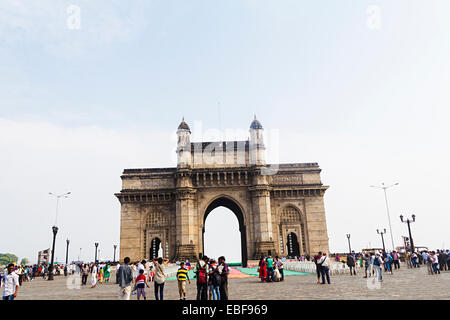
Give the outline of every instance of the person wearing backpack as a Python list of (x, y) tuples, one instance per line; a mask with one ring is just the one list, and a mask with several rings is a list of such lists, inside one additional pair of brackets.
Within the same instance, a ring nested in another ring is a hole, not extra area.
[(382, 260), (379, 253), (376, 253), (373, 263), (374, 268), (377, 272), (378, 274), (378, 278), (380, 282), (383, 281), (382, 278), (382, 269), (381, 264), (382, 266)]
[(209, 289), (210, 295), (210, 301), (212, 295), (212, 300), (220, 300), (220, 293), (221, 275), (219, 274), (215, 260), (211, 260), (209, 265), (208, 282)]
[(208, 280), (209, 267), (208, 264), (209, 259), (207, 256), (203, 256), (202, 258), (196, 265), (194, 272), (196, 276), (197, 281), (197, 295), (196, 299), (199, 300), (207, 300)]

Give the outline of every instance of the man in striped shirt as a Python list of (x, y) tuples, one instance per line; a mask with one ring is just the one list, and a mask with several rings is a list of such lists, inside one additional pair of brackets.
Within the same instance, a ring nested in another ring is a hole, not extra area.
[(180, 296), (180, 300), (186, 300), (186, 280), (188, 280), (190, 285), (190, 280), (189, 278), (188, 271), (185, 267), (184, 269), (184, 262), (180, 262), (180, 267), (177, 272), (178, 287)]

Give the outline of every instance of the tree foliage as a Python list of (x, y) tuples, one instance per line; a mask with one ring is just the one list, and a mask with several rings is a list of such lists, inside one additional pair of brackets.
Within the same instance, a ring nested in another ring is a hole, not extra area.
[(8, 265), (10, 263), (17, 262), (18, 258), (16, 255), (8, 253), (0, 253), (0, 265)]

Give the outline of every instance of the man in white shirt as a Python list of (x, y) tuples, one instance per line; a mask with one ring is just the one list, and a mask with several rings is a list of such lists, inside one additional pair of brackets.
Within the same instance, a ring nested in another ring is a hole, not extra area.
[(143, 260), (138, 264), (137, 272), (138, 276), (140, 274), (140, 270), (144, 270), (144, 274), (146, 274), (146, 271), (145, 266), (146, 262), (147, 261)]
[(3, 293), (3, 300), (14, 300), (14, 298), (16, 298), (19, 286), (19, 277), (15, 271), (14, 273), (14, 266), (13, 264), (9, 264), (7, 268), (8, 272), (8, 273), (2, 276), (3, 278), (2, 280), (4, 288)]

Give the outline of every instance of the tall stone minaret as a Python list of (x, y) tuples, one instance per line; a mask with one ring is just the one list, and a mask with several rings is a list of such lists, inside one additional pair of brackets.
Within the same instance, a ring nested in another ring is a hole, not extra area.
[(182, 121), (178, 127), (177, 134), (178, 139), (177, 146), (177, 167), (182, 168), (191, 167), (192, 165), (191, 146), (190, 139), (191, 132), (189, 127), (185, 121), (183, 116)]
[(263, 127), (260, 122), (256, 118), (256, 114), (250, 126), (250, 142), (249, 144), (250, 162), (253, 165), (265, 165), (265, 148), (263, 138)]
[(261, 170), (265, 167), (265, 148), (263, 138), (263, 128), (260, 122), (257, 120), (256, 115), (250, 126), (250, 140), (249, 144), (250, 164), (256, 167), (252, 176), (252, 186), (250, 187), (252, 202), (252, 213), (254, 218), (255, 230), (255, 248), (254, 257), (262, 257), (270, 255), (276, 255), (275, 242), (276, 237), (273, 231), (273, 227), (271, 209), (270, 194), (271, 188), (266, 175), (261, 174)]
[(176, 173), (176, 232), (176, 258), (180, 261), (188, 260), (195, 261), (197, 257), (199, 238), (198, 234), (194, 232), (198, 227), (198, 220), (196, 215), (195, 198), (196, 189), (193, 188), (191, 176), (192, 166), (192, 160), (190, 136), (191, 132), (189, 127), (183, 118), (177, 130), (178, 141), (177, 146), (178, 161)]

